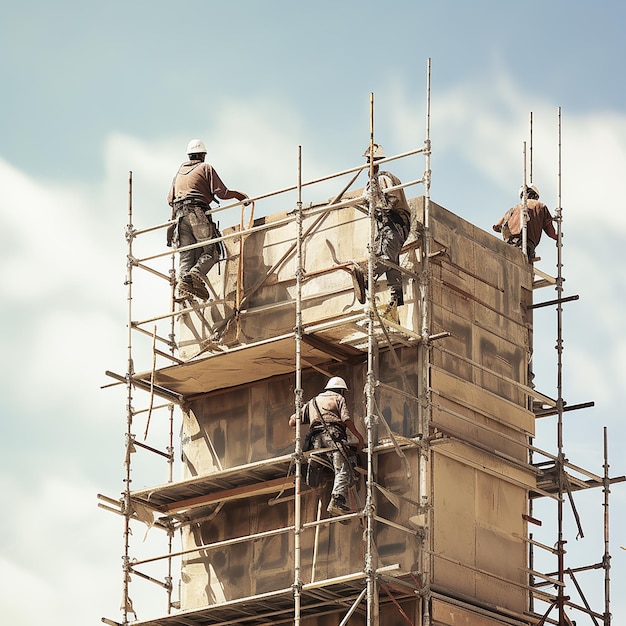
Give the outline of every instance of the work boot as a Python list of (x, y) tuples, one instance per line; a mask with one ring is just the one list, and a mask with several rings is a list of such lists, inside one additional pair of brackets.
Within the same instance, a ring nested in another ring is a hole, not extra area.
[(332, 515), (344, 515), (350, 513), (350, 509), (346, 503), (345, 497), (341, 495), (333, 495), (331, 499), (327, 508), (328, 513)]
[(352, 261), (352, 265), (349, 270), (353, 283), (354, 292), (357, 299), (360, 304), (364, 304), (366, 300), (366, 290), (364, 273), (360, 267), (356, 262)]
[(180, 278), (178, 281), (176, 286), (178, 295), (179, 298), (184, 299), (189, 297), (193, 295), (192, 293), (193, 285), (191, 277), (187, 275)]
[(382, 310), (381, 315), (382, 319), (398, 324), (400, 323), (399, 318), (397, 307), (398, 305), (396, 300), (393, 300)]
[(206, 285), (200, 273), (193, 269), (190, 273), (195, 291), (196, 291), (195, 295), (199, 298), (203, 300), (209, 300), (209, 293), (207, 289)]
[(178, 282), (177, 288), (181, 297), (186, 297), (193, 296), (203, 300), (208, 300), (209, 294), (201, 278), (193, 273), (189, 273), (182, 277)]

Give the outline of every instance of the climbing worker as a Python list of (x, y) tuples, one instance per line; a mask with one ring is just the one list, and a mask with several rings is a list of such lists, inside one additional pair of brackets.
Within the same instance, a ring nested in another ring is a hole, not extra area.
[[(350, 512), (350, 508), (348, 504), (348, 493), (353, 480), (353, 471), (349, 458), (350, 454), (347, 439), (347, 430), (351, 431), (358, 440), (359, 451), (365, 447), (365, 442), (350, 416), (344, 395), (348, 388), (343, 378), (337, 376), (329, 378), (324, 390), (304, 405), (302, 421), (308, 422), (311, 436), (311, 447), (315, 449), (328, 448), (332, 449), (332, 458), (334, 474), (334, 478), (330, 501), (327, 510), (331, 515), (341, 515)], [(296, 414), (289, 419), (289, 423), (293, 428), (296, 423)]]
[[(175, 226), (168, 231), (168, 245), (182, 248), (204, 240), (213, 239), (221, 235), (210, 215), (205, 214), (211, 208), (210, 204), (218, 198), (224, 200), (235, 199), (241, 201), (247, 200), (248, 196), (242, 192), (228, 189), (212, 166), (204, 162), (207, 152), (204, 143), (196, 138), (189, 142), (187, 149), (188, 160), (180, 166), (173, 180), (168, 196), (168, 203), (172, 208), (171, 220), (176, 220)], [(206, 301), (209, 296), (205, 283), (205, 278), (211, 268), (219, 259), (223, 243), (219, 242), (188, 250), (181, 250), (179, 254), (179, 277), (177, 288), (180, 297), (195, 296)]]
[[(374, 280), (378, 279), (382, 274), (386, 274), (387, 283), (390, 291), (390, 300), (383, 312), (383, 317), (398, 322), (397, 307), (404, 304), (401, 270), (386, 263), (386, 260), (398, 266), (400, 253), (410, 231), (411, 213), (403, 188), (384, 193), (386, 189), (400, 185), (401, 181), (392, 173), (380, 170), (376, 162), (386, 157), (381, 145), (373, 143), (373, 155), (369, 147), (363, 154), (369, 164), (371, 155), (374, 161), (373, 175), (366, 185), (365, 196), (369, 201), (374, 203), (374, 215), (376, 222), (376, 231), (374, 245), (374, 254), (376, 258), (374, 269)], [(366, 282), (361, 268), (354, 264), (349, 268), (352, 273), (356, 296), (360, 303), (365, 303)]]
[[(543, 232), (553, 239), (557, 241), (557, 234), (552, 223), (553, 218), (545, 204), (539, 201), (539, 191), (535, 185), (526, 186), (527, 210), (528, 219), (527, 224), (527, 261), (532, 262), (535, 257), (535, 250), (540, 241)], [(499, 221), (493, 225), (493, 230), (502, 234), (504, 241), (517, 247), (522, 248), (522, 220), (524, 205), (523, 201), (524, 193), (524, 185), (520, 189), (520, 196), (521, 202), (507, 211)]]

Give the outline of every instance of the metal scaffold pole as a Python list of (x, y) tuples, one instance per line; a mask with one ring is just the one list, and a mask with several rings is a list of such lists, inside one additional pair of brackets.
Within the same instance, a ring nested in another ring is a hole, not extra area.
[(558, 195), (557, 207), (555, 211), (555, 219), (557, 226), (557, 275), (556, 280), (557, 302), (557, 340), (556, 344), (557, 356), (557, 428), (558, 500), (558, 537), (557, 542), (558, 580), (562, 583), (558, 588), (557, 598), (559, 615), (559, 626), (566, 625), (564, 586), (564, 568), (565, 542), (563, 536), (564, 491), (565, 487), (563, 441), (563, 388), (562, 384), (563, 350), (562, 323), (563, 313), (562, 300), (563, 292), (562, 261), (562, 221), (561, 198), (561, 112), (559, 107), (558, 114)]
[(126, 279), (125, 283), (127, 287), (127, 370), (126, 379), (127, 393), (125, 458), (124, 462), (125, 470), (124, 488), (122, 508), (124, 515), (124, 544), (123, 567), (123, 591), (122, 608), (124, 625), (129, 622), (128, 616), (132, 609), (132, 604), (129, 597), (130, 568), (130, 537), (131, 533), (130, 520), (132, 513), (130, 501), (131, 469), (131, 456), (134, 451), (134, 446), (132, 430), (133, 414), (133, 394), (132, 379), (134, 375), (134, 366), (132, 354), (132, 330), (133, 268), (134, 263), (133, 250), (133, 244), (135, 233), (133, 225), (132, 188), (132, 170), (129, 174), (128, 191), (128, 222), (125, 235), (128, 246), (127, 250)]
[[(534, 547), (532, 541), (534, 535), (530, 532), (529, 539), (531, 540), (528, 544), (528, 564), (531, 571), (528, 576), (529, 583), (532, 588), (534, 582), (534, 576), (532, 572), (534, 568), (534, 560), (535, 556), (534, 551)], [(530, 182), (532, 185), (533, 177), (533, 113), (530, 111), (529, 118), (530, 150)], [(531, 518), (533, 515), (533, 501), (529, 497), (528, 512)], [(529, 596), (529, 608), (532, 612), (534, 609), (534, 597), (532, 593)], [(529, 461), (532, 465), (533, 453), (532, 449), (529, 449)], [(532, 437), (528, 439), (532, 445)]]
[(531, 185), (533, 181), (533, 114), (534, 113), (530, 112), (529, 117), (529, 131), (530, 135), (529, 142), (529, 181)]
[(376, 417), (375, 412), (375, 386), (374, 357), (375, 349), (374, 326), (375, 315), (374, 310), (376, 303), (374, 293), (374, 260), (376, 195), (380, 192), (375, 183), (374, 146), (374, 94), (370, 93), (370, 125), (368, 206), (369, 228), (368, 263), (368, 311), (368, 347), (366, 385), (366, 417), (365, 422), (367, 430), (367, 478), (365, 511), (366, 515), (365, 548), (365, 571), (367, 578), (367, 626), (378, 626), (378, 605), (376, 585), (376, 557), (374, 541), (375, 510), (374, 497), (374, 462), (373, 455)]
[(520, 217), (521, 234), (522, 236), (521, 246), (524, 257), (531, 263), (532, 259), (528, 259), (528, 249), (527, 244), (528, 240), (527, 235), (527, 226), (529, 219), (527, 199), (528, 201), (527, 178), (527, 145), (525, 141), (523, 144), (523, 168), (522, 201), (522, 209)]
[(611, 626), (610, 599), (610, 564), (611, 558), (610, 554), (609, 529), (609, 503), (610, 485), (611, 483), (609, 473), (608, 450), (608, 434), (606, 426), (604, 429), (604, 462), (603, 467), (604, 471), (603, 480), (603, 487), (604, 501), (603, 505), (604, 511), (604, 553), (602, 562), (604, 570), (604, 593), (605, 597), (604, 620), (604, 626)]
[[(174, 313), (176, 312), (176, 260), (174, 255), (172, 255), (169, 273), (170, 283), (170, 313), (172, 314), (169, 321), (170, 327), (169, 338), (170, 354), (174, 359), (176, 346), (175, 321)], [(172, 482), (174, 478), (174, 420), (175, 406), (172, 402), (168, 408), (169, 430), (169, 444), (167, 448), (168, 460), (168, 482)], [(167, 572), (166, 576), (167, 594), (167, 609), (169, 615), (172, 611), (173, 599), (173, 560), (171, 556), (167, 559)], [(168, 538), (168, 554), (172, 554), (174, 546), (173, 544), (175, 531), (170, 522), (167, 530)]]
[(297, 257), (296, 278), (296, 302), (295, 339), (295, 413), (296, 417), (295, 426), (296, 430), (295, 439), (295, 467), (294, 548), (294, 581), (293, 585), (294, 601), (294, 626), (299, 626), (300, 622), (302, 581), (301, 576), (301, 537), (302, 529), (301, 506), (302, 466), (303, 457), (301, 433), (302, 429), (300, 417), (302, 412), (303, 399), (301, 363), (301, 348), (303, 331), (302, 320), (302, 284), (304, 272), (302, 262), (303, 215), (302, 190), (302, 147), (298, 146), (298, 194), (296, 220), (296, 253)]
[(423, 626), (430, 626), (430, 586), (432, 558), (432, 535), (431, 530), (432, 484), (430, 477), (430, 448), (428, 444), (431, 413), (430, 376), (431, 350), (430, 329), (430, 260), (431, 248), (430, 213), (430, 189), (431, 175), (430, 158), (431, 152), (430, 129), (430, 76), (431, 62), (428, 58), (427, 71), (426, 134), (425, 141), (424, 204), (423, 234), (421, 259), (422, 265), (419, 287), (420, 293), (421, 379), (419, 395), (418, 430), (422, 437), (422, 445), (419, 457), (419, 503), (424, 515), (425, 523), (424, 527), (423, 548), (421, 552), (422, 592), (423, 605), (422, 610)]

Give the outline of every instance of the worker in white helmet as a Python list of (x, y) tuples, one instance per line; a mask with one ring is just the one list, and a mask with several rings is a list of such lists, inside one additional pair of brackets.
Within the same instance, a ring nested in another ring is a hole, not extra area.
[[(378, 279), (381, 275), (386, 274), (387, 284), (390, 291), (390, 300), (383, 312), (383, 317), (399, 323), (397, 307), (404, 305), (402, 277), (400, 270), (384, 262), (389, 261), (395, 265), (399, 265), (399, 259), (402, 248), (410, 233), (411, 219), (411, 212), (403, 189), (398, 189), (385, 193), (386, 189), (401, 185), (400, 179), (390, 172), (381, 170), (376, 162), (385, 158), (385, 152), (380, 144), (373, 144), (373, 150), (368, 147), (363, 154), (369, 164), (371, 157), (374, 162), (373, 175), (366, 185), (365, 195), (374, 205), (374, 212), (376, 223), (376, 231), (374, 245), (376, 260), (374, 268), (374, 278)], [(355, 265), (351, 269), (357, 298), (361, 304), (365, 302), (366, 281), (361, 268)]]
[[(211, 208), (210, 204), (218, 199), (224, 200), (235, 199), (241, 201), (247, 200), (248, 196), (242, 192), (228, 189), (212, 166), (204, 162), (207, 152), (204, 143), (196, 138), (189, 142), (187, 149), (188, 160), (180, 166), (173, 180), (168, 196), (168, 202), (172, 209), (172, 219), (176, 221), (175, 227), (168, 232), (168, 244), (182, 248), (203, 240), (212, 239), (221, 236), (210, 215), (205, 214)], [(204, 279), (213, 265), (218, 262), (223, 245), (219, 242), (179, 252), (179, 278), (177, 286), (180, 297), (194, 296), (206, 301), (209, 296)]]
[[(311, 447), (315, 449), (328, 448), (332, 449), (332, 459), (334, 474), (334, 478), (330, 501), (327, 510), (332, 515), (342, 515), (350, 512), (348, 501), (349, 489), (353, 481), (353, 471), (349, 458), (350, 454), (347, 439), (347, 430), (351, 431), (358, 440), (359, 451), (365, 447), (365, 442), (349, 414), (344, 395), (348, 388), (344, 379), (335, 375), (329, 379), (323, 391), (307, 403), (304, 407), (302, 421), (308, 422), (311, 434)], [(290, 425), (295, 427), (296, 419), (295, 413), (290, 419)]]
[[(526, 186), (526, 203), (528, 219), (527, 224), (527, 261), (532, 262), (535, 257), (535, 250), (540, 241), (543, 232), (553, 239), (557, 241), (557, 234), (552, 223), (553, 218), (545, 204), (539, 201), (539, 191), (535, 185)], [(499, 221), (493, 225), (493, 230), (502, 234), (504, 241), (517, 247), (522, 248), (522, 231), (523, 225), (522, 220), (524, 204), (524, 185), (520, 189), (520, 198), (522, 202), (509, 209)]]

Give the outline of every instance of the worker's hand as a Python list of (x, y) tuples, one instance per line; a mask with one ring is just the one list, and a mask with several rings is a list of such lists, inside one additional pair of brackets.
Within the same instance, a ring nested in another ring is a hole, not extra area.
[(290, 417), (289, 421), (289, 425), (292, 427), (295, 427), (296, 421), (296, 415), (294, 414)]
[(358, 439), (358, 450), (361, 451), (366, 447), (365, 441), (364, 440), (362, 436), (359, 438)]
[(500, 233), (502, 230), (502, 226), (499, 224), (494, 224), (492, 228), (493, 228), (494, 231)]
[(246, 195), (245, 198), (243, 201), (243, 205), (247, 207), (248, 206), (252, 203), (249, 199), (248, 195), (247, 197)]

